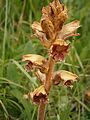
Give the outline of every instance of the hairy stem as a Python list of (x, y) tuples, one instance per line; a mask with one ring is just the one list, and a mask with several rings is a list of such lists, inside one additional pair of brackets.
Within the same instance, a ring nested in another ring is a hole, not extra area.
[[(52, 84), (52, 79), (54, 68), (55, 62), (50, 56), (49, 65), (49, 69), (47, 74), (46, 75), (45, 88), (48, 95)], [(45, 108), (46, 104), (42, 103), (44, 102), (42, 100), (39, 106), (38, 113), (38, 118), (36, 119), (40, 120), (44, 120), (45, 118)]]

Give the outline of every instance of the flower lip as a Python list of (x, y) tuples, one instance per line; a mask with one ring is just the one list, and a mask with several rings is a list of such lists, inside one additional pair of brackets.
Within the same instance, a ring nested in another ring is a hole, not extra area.
[(44, 94), (40, 93), (39, 96), (34, 95), (33, 100), (34, 103), (39, 104), (41, 100), (44, 104), (47, 100), (47, 96)]
[(58, 39), (52, 44), (52, 45), (50, 49), (50, 53), (54, 60), (55, 58), (56, 61), (61, 60), (61, 61), (64, 60), (64, 59), (68, 52), (69, 44), (62, 40)]
[(28, 61), (29, 62), (25, 65), (25, 69), (28, 73), (29, 71), (34, 69), (34, 66), (32, 62)]
[(73, 83), (73, 80), (66, 80), (68, 81), (64, 82), (64, 85), (68, 87), (72, 87)]

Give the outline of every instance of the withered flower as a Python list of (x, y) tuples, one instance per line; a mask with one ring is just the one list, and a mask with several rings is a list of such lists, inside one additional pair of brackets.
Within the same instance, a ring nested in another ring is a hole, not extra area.
[(46, 38), (49, 40), (55, 39), (55, 35), (54, 26), (50, 20), (48, 19), (50, 18), (45, 18), (47, 17), (41, 19), (41, 24), (43, 31), (46, 35)]
[(33, 26), (31, 26), (35, 33), (34, 35), (39, 38), (42, 44), (47, 48), (49, 48), (51, 44), (50, 41), (48, 41), (47, 37), (46, 39), (46, 34), (44, 33), (40, 24), (40, 23), (35, 21), (32, 25)]
[(58, 32), (57, 37), (58, 39), (62, 39), (65, 40), (70, 37), (74, 36), (78, 36), (79, 34), (80, 33), (76, 33), (76, 31), (80, 26), (80, 22), (77, 20), (74, 21), (69, 23), (63, 26), (61, 31)]
[(58, 39), (52, 44), (52, 45), (50, 49), (50, 54), (54, 60), (55, 58), (56, 61), (60, 60), (60, 61), (64, 60), (64, 59), (68, 52), (69, 44), (62, 40)]
[(43, 85), (39, 87), (33, 91), (34, 92), (29, 93), (31, 98), (33, 102), (33, 103), (38, 104), (39, 104), (41, 100), (43, 103), (47, 103), (48, 101), (48, 99), (47, 94), (45, 90), (44, 85)]
[[(59, 0), (54, 0), (54, 1), (47, 6), (48, 7), (43, 7), (42, 12), (41, 25), (43, 30), (46, 31), (47, 35), (48, 34), (50, 27), (48, 23), (48, 20), (49, 22), (50, 20), (54, 28), (52, 36), (53, 36), (53, 33), (54, 35), (57, 31), (61, 30), (62, 27), (65, 21), (67, 20), (68, 16), (66, 7), (65, 7), (61, 4), (60, 4)], [(45, 25), (47, 25), (48, 24), (48, 27), (45, 27)], [(48, 32), (45, 30), (48, 29)]]
[(61, 82), (66, 86), (68, 87), (72, 87), (73, 83), (73, 82), (77, 81), (78, 76), (77, 75), (72, 73), (68, 71), (62, 70), (58, 70), (60, 71), (56, 71), (53, 78), (53, 82), (56, 86), (57, 85)]
[(36, 68), (40, 69), (41, 72), (47, 72), (48, 70), (48, 61), (43, 57), (39, 55), (33, 54), (27, 54), (28, 55), (24, 55), (22, 58), (22, 61), (25, 61), (29, 63), (27, 64), (26, 65), (26, 69), (28, 70), (31, 69), (29, 70)]

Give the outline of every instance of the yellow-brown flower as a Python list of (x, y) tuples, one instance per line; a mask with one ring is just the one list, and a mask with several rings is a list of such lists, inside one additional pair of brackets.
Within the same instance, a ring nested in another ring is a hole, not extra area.
[(31, 26), (35, 33), (34, 35), (38, 38), (39, 38), (41, 42), (43, 45), (44, 46), (47, 48), (49, 48), (50, 44), (50, 40), (49, 42), (48, 39), (47, 40), (46, 35), (43, 31), (40, 23), (35, 21), (32, 25), (33, 26)]
[(77, 75), (72, 73), (68, 71), (62, 70), (58, 70), (60, 71), (57, 71), (54, 73), (53, 82), (56, 86), (57, 85), (61, 82), (64, 83), (62, 84), (68, 87), (72, 87), (74, 81), (75, 82), (77, 80), (78, 76)]
[(75, 32), (77, 31), (76, 30), (80, 27), (80, 22), (77, 20), (75, 20), (65, 25), (63, 25), (62, 29), (58, 32), (56, 37), (57, 39), (61, 39), (65, 40), (70, 37), (74, 36), (78, 36), (80, 34)]
[(41, 86), (33, 91), (33, 92), (30, 93), (30, 96), (33, 102), (33, 103), (38, 104), (39, 104), (41, 100), (43, 103), (47, 103), (48, 101), (48, 99), (47, 94), (45, 90), (44, 85), (43, 85)]
[(56, 61), (60, 60), (60, 61), (64, 60), (64, 59), (68, 52), (69, 44), (67, 43), (63, 40), (57, 39), (52, 45), (50, 49), (50, 53), (53, 59), (57, 60)]
[(45, 72), (45, 74), (48, 70), (48, 61), (42, 56), (34, 54), (26, 54), (28, 55), (24, 55), (22, 58), (22, 61), (26, 61), (27, 62), (26, 67), (27, 71), (28, 71), (35, 68), (39, 69), (41, 72)]

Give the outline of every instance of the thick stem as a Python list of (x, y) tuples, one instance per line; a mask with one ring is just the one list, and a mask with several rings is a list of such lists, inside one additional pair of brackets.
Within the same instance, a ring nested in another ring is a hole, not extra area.
[[(48, 95), (52, 84), (52, 79), (54, 68), (55, 62), (50, 56), (49, 65), (49, 69), (47, 74), (46, 75), (45, 88)], [(42, 100), (39, 106), (38, 112), (38, 116), (37, 120), (44, 120), (45, 118), (45, 108), (46, 104), (42, 103), (44, 102)]]
[(52, 58), (51, 56), (50, 58), (49, 65), (49, 69), (47, 75), (46, 75), (45, 88), (47, 92), (48, 93), (49, 93), (52, 83), (52, 79), (54, 68), (55, 62)]
[(38, 109), (38, 115), (37, 120), (45, 120), (45, 106), (47, 105), (42, 102), (44, 101), (41, 101)]

